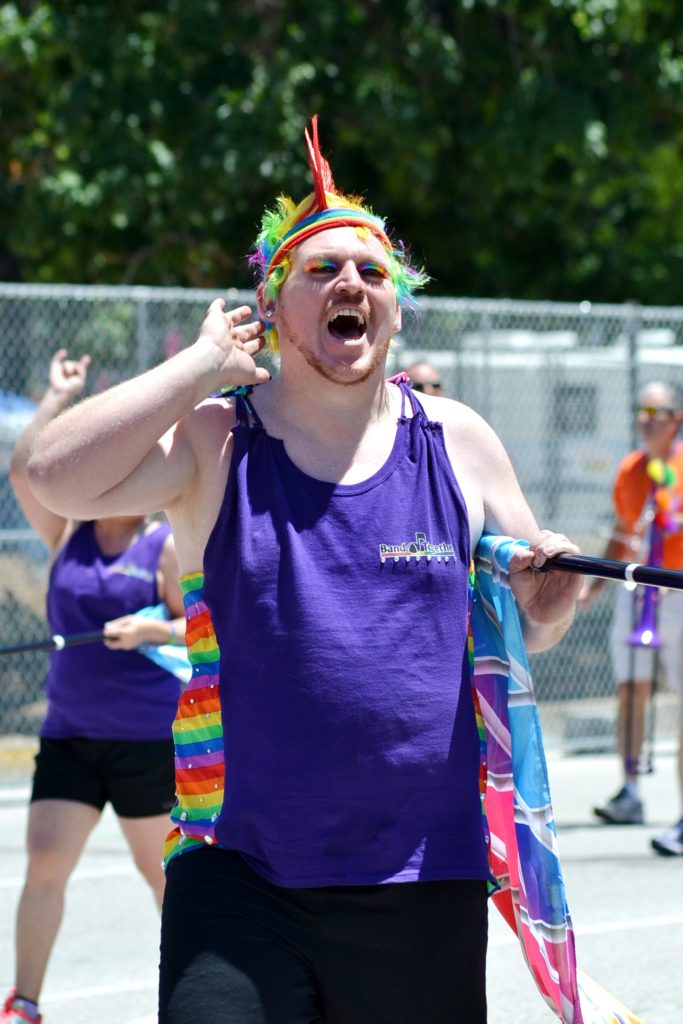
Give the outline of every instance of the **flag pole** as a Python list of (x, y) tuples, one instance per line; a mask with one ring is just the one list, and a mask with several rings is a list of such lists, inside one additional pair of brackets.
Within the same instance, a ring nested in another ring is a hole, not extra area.
[(99, 630), (66, 636), (56, 634), (44, 639), (12, 645), (0, 646), (0, 655), (37, 651), (62, 650), (68, 647), (102, 641), (105, 633)]
[(548, 560), (545, 565), (535, 571), (544, 572), (555, 570), (598, 577), (610, 580), (678, 590), (683, 590), (683, 571), (669, 569), (637, 563), (627, 563), (591, 556), (567, 554), (563, 553)]

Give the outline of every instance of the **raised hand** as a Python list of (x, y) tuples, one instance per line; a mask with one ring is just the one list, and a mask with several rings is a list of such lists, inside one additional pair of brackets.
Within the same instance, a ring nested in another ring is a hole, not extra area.
[(223, 384), (250, 384), (263, 383), (271, 379), (267, 369), (256, 365), (254, 358), (263, 348), (265, 343), (264, 337), (265, 325), (261, 320), (244, 323), (246, 319), (251, 316), (252, 311), (249, 306), (241, 306), (227, 312), (223, 311), (225, 304), (223, 298), (217, 298), (211, 304), (200, 330), (198, 343), (211, 343), (220, 354)]
[(79, 360), (67, 359), (67, 349), (61, 348), (53, 355), (50, 366), (49, 379), (50, 387), (54, 393), (68, 400), (75, 398), (84, 388), (87, 376), (87, 370), (92, 358), (88, 355), (83, 355)]

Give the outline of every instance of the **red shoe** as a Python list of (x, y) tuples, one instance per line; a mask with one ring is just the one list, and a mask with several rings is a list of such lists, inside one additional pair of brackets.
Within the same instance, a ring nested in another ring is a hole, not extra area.
[(24, 1002), (21, 998), (16, 996), (16, 989), (11, 989), (8, 995), (3, 1008), (0, 1012), (0, 1024), (41, 1024), (42, 1017), (39, 1013), (37, 1017), (32, 1017), (23, 1007)]

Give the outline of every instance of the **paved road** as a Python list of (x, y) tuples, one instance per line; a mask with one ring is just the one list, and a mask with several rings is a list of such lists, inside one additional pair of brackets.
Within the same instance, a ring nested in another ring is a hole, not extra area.
[[(611, 794), (619, 784), (615, 756), (548, 757), (568, 899), (577, 934), (578, 964), (623, 1001), (648, 1024), (680, 1024), (683, 1019), (683, 858), (659, 858), (649, 848), (650, 835), (670, 822), (677, 809), (674, 752), (670, 746), (658, 752), (656, 774), (643, 779), (648, 824), (641, 827), (607, 827), (592, 820), (591, 804)], [(114, 818), (105, 814), (69, 887), (66, 917), (48, 973), (43, 1001), (46, 1024), (154, 1024), (155, 996), (159, 920), (150, 894), (134, 872)], [(496, 911), (492, 908), (489, 965), (490, 1024), (551, 1024), (553, 1017), (534, 988), (513, 937)], [(11, 783), (0, 787), (0, 989), (9, 987), (13, 969), (13, 920), (23, 876), (26, 784)]]

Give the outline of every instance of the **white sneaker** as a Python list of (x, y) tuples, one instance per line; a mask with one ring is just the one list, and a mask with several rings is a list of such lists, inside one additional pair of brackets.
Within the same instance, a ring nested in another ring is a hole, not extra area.
[(677, 824), (661, 833), (652, 839), (651, 844), (654, 850), (659, 853), (666, 856), (683, 856), (683, 818)]
[(616, 824), (642, 824), (644, 820), (642, 801), (637, 797), (632, 795), (625, 786), (603, 806), (594, 808), (594, 814), (606, 822)]

